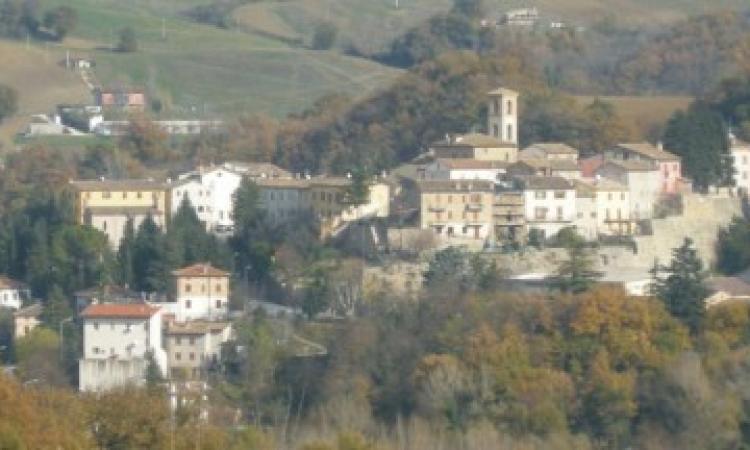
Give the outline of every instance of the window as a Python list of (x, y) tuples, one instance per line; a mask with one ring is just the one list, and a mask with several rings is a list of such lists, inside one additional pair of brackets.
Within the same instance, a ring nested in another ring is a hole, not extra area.
[(497, 138), (499, 138), (499, 126), (497, 125), (493, 125), (493, 136)]
[(103, 191), (105, 192), (102, 192), (102, 198), (107, 199), (111, 198), (111, 192), (107, 191)]
[(452, 203), (452, 195), (448, 195), (447, 199), (447, 203), (450, 203), (448, 204)]
[(447, 216), (448, 216), (448, 220), (451, 220), (453, 218), (452, 215), (452, 211), (448, 211)]
[(596, 212), (592, 212), (591, 214), (591, 218), (595, 219), (596, 217), (597, 219), (597, 214)]
[(192, 351), (190, 354), (189, 352), (189, 359), (190, 361), (194, 361), (195, 359), (195, 355)]
[(138, 199), (141, 199), (142, 197), (142, 192), (137, 192), (137, 194), (136, 194)]
[(175, 360), (180, 361), (181, 359), (181, 353), (179, 352), (177, 352), (174, 354)]
[(513, 139), (513, 126), (510, 124), (507, 125), (506, 134), (506, 140), (508, 141), (512, 141)]
[(222, 286), (220, 283), (216, 285), (215, 289), (217, 293), (223, 292), (222, 291)]
[(111, 325), (111, 330), (113, 330), (113, 332), (116, 328), (116, 326), (114, 322), (113, 322), (109, 325)]
[(222, 308), (222, 302), (221, 300), (217, 300), (216, 303), (216, 308)]
[(123, 192), (122, 193), (122, 197), (123, 199), (127, 199), (128, 196), (126, 191), (125, 191)]
[(536, 207), (534, 210), (534, 218), (538, 220), (542, 220), (546, 219), (548, 209), (544, 207)]
[(500, 110), (500, 106), (499, 101), (498, 99), (495, 99), (493, 105), (494, 114), (499, 114)]
[(179, 336), (175, 338), (175, 344), (177, 345), (181, 345), (181, 336), (180, 338)]
[(149, 330), (149, 322), (147, 321), (145, 322), (144, 323), (144, 330), (147, 331)]
[(563, 208), (562, 206), (558, 206), (557, 209), (557, 219), (559, 220), (563, 220)]
[(191, 300), (186, 300), (185, 303), (185, 308), (187, 309), (191, 309)]
[(535, 198), (538, 199), (546, 199), (546, 191), (535, 191)]
[(512, 115), (513, 113), (513, 104), (511, 100), (508, 100), (506, 106), (506, 108), (507, 114)]
[(554, 194), (554, 198), (557, 199), (565, 199), (565, 191), (555, 191)]
[(613, 199), (613, 195), (612, 193), (608, 193), (607, 197), (608, 201), (612, 201)]
[(625, 193), (621, 193), (620, 198), (620, 200), (624, 201), (625, 199)]
[(189, 345), (194, 345), (195, 343), (195, 339), (194, 337), (190, 337), (189, 340)]
[(93, 329), (95, 330), (99, 330), (99, 323), (95, 322), (94, 324), (93, 322)]
[(107, 230), (107, 221), (105, 221), (107, 220), (103, 221), (102, 226), (104, 232), (108, 231)]
[(95, 346), (92, 348), (92, 352), (95, 354), (99, 354), (101, 350), (99, 347)]
[(191, 292), (192, 287), (190, 283), (186, 283), (185, 286), (185, 292)]

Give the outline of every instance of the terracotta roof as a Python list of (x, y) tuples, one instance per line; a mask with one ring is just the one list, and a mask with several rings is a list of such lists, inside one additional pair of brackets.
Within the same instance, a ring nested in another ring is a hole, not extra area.
[(576, 155), (580, 152), (572, 147), (564, 143), (560, 142), (545, 142), (541, 143), (536, 143), (531, 145), (523, 150), (535, 148), (543, 151), (548, 154), (572, 154)]
[(613, 165), (626, 171), (631, 172), (648, 172), (657, 170), (654, 165), (645, 161), (641, 161), (629, 160), (625, 161), (621, 160), (608, 160), (599, 168), (609, 165)]
[(564, 190), (573, 189), (573, 184), (565, 178), (553, 176), (549, 177), (537, 176), (527, 176), (523, 177), (519, 177), (519, 180), (522, 184), (524, 190)]
[(144, 304), (92, 304), (85, 308), (81, 314), (82, 317), (87, 318), (149, 318), (158, 312), (159, 308)]
[(616, 147), (620, 149), (626, 150), (657, 161), (677, 161), (681, 159), (678, 156), (658, 148), (647, 142), (641, 143), (630, 143), (618, 144)]
[(483, 180), (430, 180), (428, 181), (419, 181), (419, 188), (421, 192), (494, 192), (494, 182)]
[(0, 289), (26, 289), (27, 287), (25, 284), (19, 281), (15, 280), (3, 275), (0, 275)]
[(117, 191), (128, 190), (159, 191), (167, 189), (167, 184), (152, 180), (127, 179), (125, 180), (106, 180), (73, 180), (69, 183), (79, 191)]
[(14, 313), (14, 317), (38, 317), (41, 313), (43, 309), (41, 303), (35, 303), (18, 310)]
[(595, 176), (596, 171), (605, 161), (603, 155), (598, 155), (589, 158), (583, 159), (579, 159), (578, 164), (582, 176), (586, 178), (591, 178)]
[(708, 280), (708, 283), (712, 290), (716, 292), (723, 292), (733, 297), (750, 297), (750, 283), (749, 283), (738, 277), (713, 277)]
[(230, 273), (213, 267), (210, 263), (199, 263), (173, 271), (172, 274), (177, 277), (228, 277)]
[(465, 170), (480, 170), (484, 169), (488, 170), (497, 169), (506, 169), (510, 164), (509, 162), (499, 161), (478, 160), (469, 158), (441, 158), (436, 161), (450, 169)]

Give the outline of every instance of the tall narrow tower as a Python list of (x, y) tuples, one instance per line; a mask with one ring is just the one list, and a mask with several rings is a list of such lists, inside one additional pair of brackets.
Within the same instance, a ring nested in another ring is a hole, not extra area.
[(518, 145), (518, 121), (517, 117), (518, 105), (518, 92), (502, 87), (488, 93), (488, 134), (504, 142)]

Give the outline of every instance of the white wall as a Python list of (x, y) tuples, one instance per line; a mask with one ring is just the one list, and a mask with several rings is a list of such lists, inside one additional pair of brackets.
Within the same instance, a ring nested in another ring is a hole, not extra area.
[[(566, 227), (571, 226), (576, 218), (576, 197), (575, 190), (569, 189), (560, 191), (550, 190), (536, 190), (528, 189), (524, 191), (525, 209), (525, 214), (529, 229), (537, 229), (543, 231), (547, 239), (555, 235), (562, 229)], [(546, 217), (538, 219), (536, 215), (537, 208), (547, 208)], [(562, 198), (555, 198), (555, 192), (562, 192)], [(537, 192), (543, 193), (543, 198), (537, 198)]]
[(208, 231), (216, 231), (218, 227), (230, 227), (234, 226), (233, 215), (233, 194), (241, 184), (242, 176), (223, 168), (214, 168), (202, 173), (194, 173), (183, 175), (184, 179), (192, 178), (189, 182), (184, 182), (172, 188), (172, 214), (178, 210), (184, 196), (187, 195), (195, 209), (200, 220), (205, 223)]
[(736, 146), (732, 148), (732, 154), (735, 172), (734, 177), (736, 187), (743, 190), (748, 193), (750, 193), (750, 146)]
[(167, 365), (166, 354), (162, 345), (162, 312), (158, 311), (148, 319), (114, 318), (85, 318), (83, 328), (83, 359), (79, 362), (80, 386), (81, 390), (99, 390), (129, 383), (138, 384), (143, 377), (146, 366), (138, 361), (145, 361), (147, 352), (151, 352), (163, 375), (166, 374)]
[(24, 298), (28, 293), (22, 290), (16, 289), (0, 289), (0, 307), (9, 308), (16, 310), (20, 308), (22, 304)]

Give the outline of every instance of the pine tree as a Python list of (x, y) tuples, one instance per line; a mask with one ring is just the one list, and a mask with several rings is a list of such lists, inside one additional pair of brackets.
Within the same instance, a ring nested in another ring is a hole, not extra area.
[(58, 330), (58, 327), (62, 320), (71, 316), (73, 312), (68, 299), (62, 289), (57, 285), (53, 285), (50, 290), (49, 294), (45, 303), (43, 311), (41, 315), (41, 320), (46, 326), (55, 331)]
[(575, 235), (573, 236), (567, 236), (565, 244), (568, 258), (560, 263), (557, 272), (557, 286), (562, 292), (578, 294), (586, 291), (601, 277), (601, 273), (597, 272), (593, 270), (594, 264), (590, 249), (586, 248), (585, 244), (579, 236)]
[(693, 180), (694, 184), (699, 190), (706, 191), (710, 185), (727, 186), (732, 184), (733, 174), (732, 160), (729, 149), (728, 134), (726, 127), (720, 114), (703, 103), (694, 103), (687, 112), (679, 111), (670, 118), (663, 137), (665, 147), (682, 158), (682, 166), (685, 173)]
[(693, 333), (697, 332), (701, 327), (705, 313), (705, 300), (708, 296), (710, 291), (706, 283), (707, 274), (704, 270), (703, 264), (696, 251), (692, 246), (694, 242), (689, 238), (685, 238), (683, 244), (672, 251), (672, 261), (667, 267), (656, 264), (652, 272), (653, 277), (652, 288), (652, 293), (664, 302), (666, 308), (670, 313), (688, 326)]
[(260, 195), (257, 185), (245, 177), (234, 195), (234, 233), (231, 239), (231, 245), (237, 256), (237, 262), (241, 268), (249, 267), (251, 276), (257, 281), (265, 279), (271, 271), (273, 260), (273, 244), (274, 237), (265, 222), (265, 215), (260, 204)]
[(120, 242), (117, 254), (117, 280), (120, 284), (130, 286), (134, 285), (134, 260), (135, 232), (133, 219), (129, 219), (126, 224), (123, 236)]
[(133, 271), (134, 285), (137, 290), (145, 292), (162, 292), (167, 288), (170, 267), (168, 261), (166, 239), (160, 227), (154, 221), (150, 215), (141, 223), (135, 238), (133, 256)]

